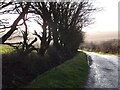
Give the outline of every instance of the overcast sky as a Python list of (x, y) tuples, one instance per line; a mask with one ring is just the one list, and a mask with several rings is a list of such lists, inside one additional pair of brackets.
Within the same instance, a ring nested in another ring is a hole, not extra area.
[[(95, 13), (93, 15), (94, 19), (95, 18), (94, 22), (95, 20), (95, 23), (83, 29), (83, 31), (87, 32), (86, 33), (86, 37), (84, 38), (88, 41), (93, 41), (98, 40), (99, 42), (100, 38), (102, 40), (106, 40), (107, 38), (112, 39), (117, 38), (118, 36), (118, 1), (120, 1), (120, 0), (93, 0), (95, 1), (94, 3), (95, 7), (99, 8), (103, 8), (103, 10)], [(41, 29), (39, 25), (38, 26), (35, 22), (33, 23), (29, 23), (30, 27), (31, 25), (30, 31), (34, 32), (33, 31), (35, 30), (40, 31), (40, 29)], [(12, 15), (8, 17), (8, 15), (2, 15), (2, 17), (0, 17), (0, 19), (3, 17), (7, 17), (12, 19), (13, 17), (13, 20), (11, 22), (12, 24), (16, 16), (17, 19), (18, 15)], [(103, 37), (105, 38), (102, 38)]]
[[(91, 0), (96, 2), (92, 3), (96, 6), (95, 7), (99, 8), (103, 8), (103, 10), (98, 12), (94, 13), (92, 17), (96, 18), (95, 19), (94, 22), (95, 23), (83, 29), (84, 31), (89, 33), (90, 32), (101, 32), (106, 31), (104, 32), (109, 31), (118, 31), (118, 1), (120, 1), (120, 0)], [(36, 27), (36, 23), (32, 23), (32, 32)], [(15, 15), (16, 16), (12, 15), (10, 16), (11, 20), (12, 18), (15, 19), (15, 16), (18, 17)], [(5, 15), (2, 17), (6, 17)], [(12, 19), (11, 24), (13, 21)], [(38, 25), (37, 26), (38, 28)]]
[(95, 23), (86, 28), (82, 29), (86, 32), (102, 32), (106, 31), (104, 32), (109, 31), (118, 31), (118, 1), (120, 1), (120, 0), (95, 0), (95, 6), (99, 8), (100, 7), (104, 8), (103, 9), (103, 10), (94, 14), (93, 17), (95, 17)]

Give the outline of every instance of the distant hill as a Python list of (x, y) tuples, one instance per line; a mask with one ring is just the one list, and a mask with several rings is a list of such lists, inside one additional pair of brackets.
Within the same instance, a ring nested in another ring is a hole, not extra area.
[(113, 39), (118, 39), (118, 32), (116, 31), (112, 31), (108, 32), (110, 31), (107, 31), (103, 32), (93, 32), (89, 33), (91, 32), (86, 32), (85, 35), (85, 42), (98, 42), (105, 41)]

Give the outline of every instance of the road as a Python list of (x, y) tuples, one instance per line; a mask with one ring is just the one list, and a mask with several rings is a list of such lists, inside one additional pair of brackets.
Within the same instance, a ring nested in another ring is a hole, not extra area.
[(86, 88), (118, 88), (118, 77), (119, 79), (118, 72), (118, 61), (120, 58), (120, 57), (115, 56), (111, 55), (113, 56), (105, 55), (101, 55), (96, 53), (90, 52), (86, 52), (88, 59), (88, 63), (90, 67), (88, 78), (86, 85)]

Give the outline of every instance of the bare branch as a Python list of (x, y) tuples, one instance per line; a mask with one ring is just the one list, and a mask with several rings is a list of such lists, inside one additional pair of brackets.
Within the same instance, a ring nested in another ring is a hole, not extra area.
[(34, 29), (34, 34), (32, 35), (35, 35), (40, 38), (41, 41), (42, 39), (42, 38)]
[(25, 8), (24, 9), (24, 10), (14, 22), (12, 25), (11, 29), (2, 37), (2, 43), (4, 43), (11, 35), (15, 30), (18, 23), (25, 15), (29, 8), (30, 4), (29, 2), (28, 2)]
[(2, 9), (12, 4), (12, 2), (10, 2), (0, 7), (0, 9)]
[(36, 38), (28, 45), (29, 47), (33, 45), (31, 44), (34, 44), (37, 40), (37, 38)]

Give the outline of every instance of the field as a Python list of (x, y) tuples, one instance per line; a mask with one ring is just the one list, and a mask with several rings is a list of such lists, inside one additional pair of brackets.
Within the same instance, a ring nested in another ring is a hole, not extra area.
[(14, 48), (6, 45), (0, 45), (0, 54), (8, 54), (15, 50)]

